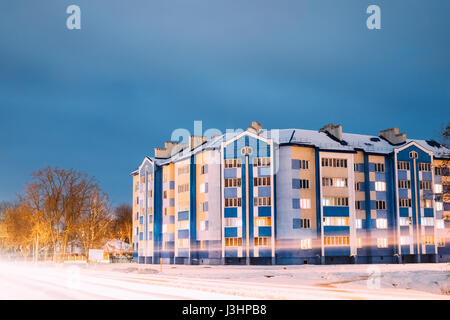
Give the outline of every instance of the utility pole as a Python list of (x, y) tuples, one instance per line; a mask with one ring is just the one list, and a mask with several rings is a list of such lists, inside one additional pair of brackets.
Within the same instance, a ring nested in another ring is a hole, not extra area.
[(250, 202), (249, 195), (249, 156), (247, 153), (245, 156), (245, 161), (246, 175), (245, 179), (246, 183), (246, 265), (250, 265), (250, 253), (249, 249), (250, 249), (249, 228), (249, 200)]

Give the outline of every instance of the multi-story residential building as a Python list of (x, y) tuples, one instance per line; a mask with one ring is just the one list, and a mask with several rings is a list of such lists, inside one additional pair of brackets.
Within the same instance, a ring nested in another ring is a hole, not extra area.
[(396, 128), (381, 131), (378, 136), (343, 133), (342, 126), (328, 125), (318, 131), (297, 129), (263, 130), (259, 123), (253, 122), (247, 131), (210, 137), (190, 136), (188, 143), (167, 142), (164, 148), (155, 148), (154, 157), (146, 157), (137, 170), (131, 173), (133, 180), (133, 254), (136, 262), (143, 263), (221, 264), (274, 264), (431, 262), (450, 261), (450, 203), (444, 203), (443, 193), (448, 192), (450, 151), (433, 140), (410, 140)]

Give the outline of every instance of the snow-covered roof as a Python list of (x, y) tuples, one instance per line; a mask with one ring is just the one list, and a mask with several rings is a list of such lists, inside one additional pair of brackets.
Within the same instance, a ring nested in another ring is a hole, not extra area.
[[(342, 133), (342, 142), (327, 133), (313, 130), (297, 129), (273, 129), (271, 130), (262, 130), (259, 135), (262, 137), (273, 139), (274, 143), (281, 145), (293, 144), (294, 145), (307, 145), (316, 147), (322, 150), (337, 151), (348, 151), (353, 152), (358, 150), (362, 150), (366, 152), (378, 154), (390, 154), (397, 148), (409, 143), (414, 142), (433, 153), (436, 158), (450, 158), (450, 150), (433, 140), (429, 140), (407, 139), (405, 143), (397, 145), (393, 145), (383, 138), (379, 136), (348, 133)], [(206, 150), (220, 149), (222, 141), (227, 141), (233, 138), (241, 132), (235, 132), (233, 133), (228, 133), (214, 137), (192, 150), (185, 148), (170, 158), (166, 159), (161, 159), (149, 157), (156, 164), (160, 166), (173, 162), (184, 160), (193, 155)]]

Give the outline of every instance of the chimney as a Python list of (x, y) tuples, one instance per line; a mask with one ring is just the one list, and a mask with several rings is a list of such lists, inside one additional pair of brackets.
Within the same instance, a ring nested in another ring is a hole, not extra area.
[(343, 138), (342, 133), (342, 125), (335, 125), (331, 123), (329, 124), (328, 124), (319, 130), (319, 132), (323, 132), (327, 133), (340, 141), (342, 141)]
[(165, 142), (165, 147), (163, 148), (154, 148), (154, 152), (155, 158), (158, 158), (165, 159), (169, 158), (180, 151), (182, 149), (186, 147), (186, 144), (182, 143), (174, 142)]
[(390, 143), (394, 145), (401, 144), (406, 142), (406, 133), (399, 133), (399, 128), (397, 127), (396, 127), (380, 131), (380, 137), (384, 138), (386, 140)]
[(260, 123), (256, 121), (252, 121), (252, 123), (250, 127), (248, 127), (248, 131), (252, 132), (253, 133), (258, 134), (260, 133), (262, 129), (262, 125)]
[(207, 141), (206, 137), (202, 136), (190, 136), (189, 145), (189, 149), (192, 150), (197, 147), (201, 145), (206, 141)]

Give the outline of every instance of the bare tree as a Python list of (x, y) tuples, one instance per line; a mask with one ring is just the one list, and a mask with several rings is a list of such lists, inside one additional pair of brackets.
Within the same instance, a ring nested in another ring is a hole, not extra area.
[[(32, 174), (33, 182), (27, 185), (24, 198), (33, 210), (39, 222), (39, 234), (48, 236), (49, 241), (53, 250), (53, 258), (55, 261), (60, 253), (63, 257), (66, 254), (68, 245), (74, 245), (80, 238), (80, 224), (86, 223), (85, 217), (91, 213), (96, 205), (92, 200), (92, 195), (100, 193), (99, 188), (93, 179), (84, 174), (71, 169), (67, 170), (56, 168), (47, 167)], [(39, 248), (39, 235), (36, 244)]]
[(100, 248), (105, 244), (108, 239), (112, 218), (110, 212), (108, 197), (96, 186), (89, 192), (88, 205), (87, 210), (83, 212), (77, 225), (76, 232), (78, 238), (84, 250), (85, 255), (88, 256), (89, 249)]
[(114, 214), (114, 218), (112, 230), (114, 236), (120, 240), (120, 254), (123, 255), (123, 243), (126, 242), (131, 246), (132, 232), (132, 207), (128, 204), (122, 204), (115, 209)]
[(7, 208), (4, 213), (2, 221), (6, 229), (6, 245), (10, 248), (21, 253), (24, 258), (27, 258), (32, 249), (34, 236), (35, 221), (32, 208), (23, 202), (15, 206)]

